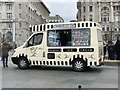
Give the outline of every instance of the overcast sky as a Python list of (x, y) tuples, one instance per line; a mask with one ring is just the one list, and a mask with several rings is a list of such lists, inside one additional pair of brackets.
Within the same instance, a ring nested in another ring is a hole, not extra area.
[(77, 1), (79, 0), (65, 0), (67, 1), (63, 0), (42, 0), (48, 8), (50, 11), (52, 16), (53, 15), (59, 15), (66, 21), (75, 20), (76, 19), (77, 9)]

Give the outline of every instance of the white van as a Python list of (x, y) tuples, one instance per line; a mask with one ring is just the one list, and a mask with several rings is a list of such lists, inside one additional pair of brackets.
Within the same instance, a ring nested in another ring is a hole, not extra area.
[(96, 66), (100, 66), (103, 62), (103, 42), (102, 38), (101, 27), (98, 23), (86, 21), (87, 22), (78, 22), (58, 23), (52, 23), (37, 25), (33, 25), (32, 27), (32, 31), (33, 33), (25, 43), (21, 46), (16, 49), (15, 52), (12, 57), (12, 61), (15, 65), (16, 63), (20, 69), (26, 69), (30, 66), (67, 66), (74, 67), (72, 68), (76, 71), (82, 71), (86, 70), (87, 67)]

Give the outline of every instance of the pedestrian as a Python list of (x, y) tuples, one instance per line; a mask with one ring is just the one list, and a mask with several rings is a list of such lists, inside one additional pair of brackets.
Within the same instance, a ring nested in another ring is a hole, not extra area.
[(104, 53), (104, 60), (106, 55), (107, 50), (107, 46), (105, 42), (102, 44), (104, 45), (103, 49)]
[(8, 58), (9, 54), (8, 56), (9, 48), (10, 48), (8, 43), (7, 43), (4, 41), (1, 46), (2, 48), (1, 47), (2, 51), (2, 57), (3, 65), (4, 69), (6, 67), (8, 67)]
[(120, 60), (120, 40), (118, 39), (115, 44), (115, 50), (116, 56), (116, 60)]
[(115, 47), (112, 41), (109, 41), (108, 46), (108, 59), (113, 60), (115, 59)]

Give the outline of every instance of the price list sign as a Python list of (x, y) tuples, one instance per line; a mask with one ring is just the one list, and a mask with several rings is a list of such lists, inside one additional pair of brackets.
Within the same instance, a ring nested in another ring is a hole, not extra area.
[(72, 41), (74, 46), (90, 46), (90, 38), (91, 34), (90, 33), (90, 29), (88, 28), (82, 28), (84, 29), (79, 29), (73, 30), (72, 35)]

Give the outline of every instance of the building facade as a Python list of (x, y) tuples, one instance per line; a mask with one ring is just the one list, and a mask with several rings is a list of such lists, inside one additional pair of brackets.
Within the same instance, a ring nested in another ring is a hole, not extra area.
[[(35, 24), (39, 24), (46, 23), (49, 18), (50, 11), (48, 9), (42, 1), (41, 3), (41, 0), (32, 1), (32, 2), (29, 0), (28, 1), (26, 0), (25, 2), (19, 1), (4, 1), (0, 2), (0, 29), (1, 35), (5, 35), (7, 39), (10, 43), (11, 41), (15, 42), (18, 46), (24, 43), (29, 36), (30, 35), (30, 31), (29, 26)], [(11, 40), (9, 40), (8, 39), (10, 39), (11, 37)]]
[(57, 15), (53, 16), (50, 16), (48, 20), (49, 23), (57, 23), (64, 22), (64, 20), (61, 16)]
[(120, 39), (120, 0), (109, 0), (105, 2), (106, 1), (101, 0), (97, 1), (98, 0), (94, 1), (96, 0), (93, 1), (95, 2), (91, 1), (88, 2), (88, 0), (79, 0), (77, 3), (77, 10), (78, 8), (77, 19), (79, 21), (94, 21), (100, 23), (102, 25), (103, 39), (106, 41), (116, 41), (117, 37), (118, 38)]

